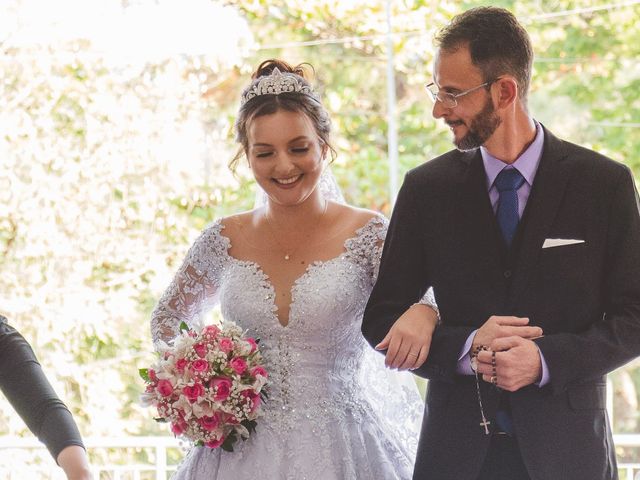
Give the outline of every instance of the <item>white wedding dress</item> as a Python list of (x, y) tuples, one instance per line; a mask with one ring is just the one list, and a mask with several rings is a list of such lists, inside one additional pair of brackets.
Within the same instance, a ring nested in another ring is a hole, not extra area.
[(151, 329), (154, 341), (168, 340), (177, 333), (181, 320), (196, 328), (201, 327), (203, 314), (218, 302), (224, 319), (235, 322), (259, 339), (269, 377), (269, 398), (258, 421), (257, 430), (246, 442), (237, 442), (234, 452), (198, 447), (191, 449), (173, 478), (181, 480), (290, 480), (387, 480), (411, 478), (423, 406), (411, 374), (394, 372), (384, 368), (383, 356), (373, 351), (360, 333), (361, 318), (376, 276), (387, 223), (383, 216), (375, 216), (345, 243), (343, 253), (334, 259), (313, 263), (294, 284), (288, 326), (282, 326), (277, 319), (274, 288), (257, 263), (235, 259), (229, 255), (230, 241), (224, 234), (224, 225), (219, 220), (205, 230), (191, 248), (182, 266), (153, 313)]

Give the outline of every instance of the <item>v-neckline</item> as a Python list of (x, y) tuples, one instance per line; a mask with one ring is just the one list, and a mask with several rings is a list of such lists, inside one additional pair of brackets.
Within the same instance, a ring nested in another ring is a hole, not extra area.
[(221, 220), (219, 221), (220, 227), (219, 235), (223, 238), (226, 244), (225, 254), (231, 262), (241, 266), (249, 267), (260, 276), (260, 285), (269, 292), (267, 299), (269, 300), (272, 317), (276, 324), (283, 329), (289, 328), (291, 324), (293, 310), (296, 303), (295, 293), (298, 286), (303, 279), (309, 275), (313, 270), (337, 261), (349, 252), (349, 248), (348, 243), (355, 240), (360, 237), (366, 228), (380, 218), (378, 215), (374, 215), (363, 225), (355, 230), (354, 234), (343, 241), (343, 250), (337, 255), (325, 260), (317, 260), (309, 263), (301, 275), (298, 276), (292, 283), (289, 290), (291, 298), (288, 308), (289, 314), (286, 323), (282, 323), (280, 316), (278, 314), (279, 309), (276, 300), (276, 293), (274, 285), (271, 280), (262, 267), (257, 261), (240, 259), (229, 254), (229, 250), (232, 245), (231, 239), (222, 233), (225, 227)]
[(278, 314), (279, 308), (276, 302), (276, 294), (275, 287), (270, 278), (263, 269), (261, 265), (255, 261), (249, 260), (242, 260), (232, 256), (228, 255), (231, 261), (245, 267), (249, 267), (260, 276), (261, 286), (267, 290), (269, 294), (265, 297), (269, 302), (270, 311), (273, 319), (277, 325), (286, 330), (291, 324), (293, 314), (296, 303), (296, 290), (301, 281), (311, 273), (313, 269), (322, 267), (328, 264), (336, 261), (343, 257), (346, 252), (345, 250), (338, 255), (326, 260), (319, 260), (309, 263), (302, 274), (297, 277), (292, 283), (289, 291), (291, 298), (288, 308), (289, 313), (285, 324)]

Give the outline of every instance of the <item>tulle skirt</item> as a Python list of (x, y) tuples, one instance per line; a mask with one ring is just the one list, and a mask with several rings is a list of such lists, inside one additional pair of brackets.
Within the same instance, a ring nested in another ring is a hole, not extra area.
[(347, 411), (339, 417), (329, 415), (323, 418), (312, 418), (308, 415), (296, 414), (294, 422), (289, 421), (284, 428), (281, 422), (269, 422), (268, 417), (262, 417), (255, 433), (246, 441), (237, 443), (234, 452), (198, 447), (191, 448), (172, 480), (365, 480), (406, 480), (411, 478), (415, 456), (415, 444), (408, 445), (403, 439), (394, 437), (385, 426), (382, 418), (376, 416), (370, 408), (363, 411)]

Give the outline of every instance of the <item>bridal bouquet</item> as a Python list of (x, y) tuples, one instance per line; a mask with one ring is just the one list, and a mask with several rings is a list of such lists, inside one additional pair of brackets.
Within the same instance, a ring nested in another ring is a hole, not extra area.
[(266, 398), (265, 386), (268, 374), (262, 364), (262, 357), (255, 339), (243, 336), (242, 330), (233, 323), (227, 323), (221, 328), (211, 325), (206, 327), (199, 333), (192, 330), (183, 322), (180, 327), (180, 334), (171, 345), (163, 344), (159, 349), (160, 357), (150, 369), (140, 369), (140, 375), (147, 385), (141, 401), (148, 406), (154, 406), (158, 413), (157, 421), (170, 423), (172, 432), (193, 442), (197, 445), (233, 451), (233, 445), (240, 437), (245, 441), (256, 428), (256, 418), (260, 416), (262, 399)]

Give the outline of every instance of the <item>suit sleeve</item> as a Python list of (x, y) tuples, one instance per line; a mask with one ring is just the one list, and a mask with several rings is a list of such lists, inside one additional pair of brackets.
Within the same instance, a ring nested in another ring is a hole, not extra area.
[(640, 354), (640, 203), (631, 172), (626, 167), (612, 190), (612, 196), (606, 242), (605, 273), (602, 283), (604, 291), (604, 316), (583, 333), (561, 333), (545, 336), (536, 341), (547, 362), (551, 379), (550, 384), (555, 394), (563, 391), (570, 384), (600, 377), (625, 364)]
[(0, 318), (0, 388), (30, 430), (45, 444), (55, 460), (59, 453), (68, 446), (77, 445), (84, 448), (79, 431), (71, 414), (65, 405), (58, 397), (43, 372), (32, 349), (23, 336)]
[[(424, 203), (420, 201), (419, 190), (410, 172), (406, 177), (398, 195), (383, 248), (379, 274), (366, 308), (361, 331), (372, 347), (382, 340), (398, 317), (414, 303), (419, 302), (431, 284), (427, 267), (428, 261), (423, 228), (429, 227), (425, 222)], [(457, 357), (468, 336), (474, 328), (452, 327), (442, 323), (435, 330), (427, 362), (413, 373), (426, 378), (451, 381), (456, 374)]]

